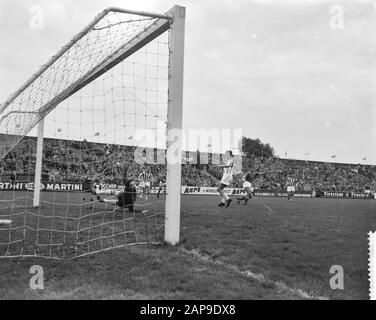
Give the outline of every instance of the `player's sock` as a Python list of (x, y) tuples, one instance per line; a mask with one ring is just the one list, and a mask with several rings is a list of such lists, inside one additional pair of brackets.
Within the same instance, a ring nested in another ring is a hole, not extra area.
[(237, 198), (237, 200), (238, 204), (242, 203), (240, 202), (247, 199), (246, 196), (244, 196)]
[(225, 200), (222, 193), (220, 195), (220, 204), (219, 202), (218, 206), (225, 206)]
[(221, 203), (225, 203), (224, 193), (222, 189), (220, 192), (219, 190), (219, 195), (221, 202)]
[(220, 204), (219, 202), (218, 206), (225, 206), (225, 201), (223, 191), (221, 191), (220, 194)]
[(226, 207), (229, 207), (232, 201), (229, 197), (226, 201)]

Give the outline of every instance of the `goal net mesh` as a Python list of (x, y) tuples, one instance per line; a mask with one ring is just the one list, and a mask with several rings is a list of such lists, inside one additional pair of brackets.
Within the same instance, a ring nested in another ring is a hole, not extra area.
[[(164, 179), (166, 169), (163, 164), (147, 165), (135, 156), (141, 148), (143, 158), (147, 149), (163, 154), (166, 147), (169, 65), (170, 50), (168, 32), (161, 32), (150, 41), (145, 40), (153, 32), (163, 27), (168, 20), (110, 11), (104, 14), (84, 33), (78, 36), (48, 68), (0, 108), (0, 257), (30, 256), (56, 258), (72, 258), (129, 245), (156, 243), (162, 242), (164, 221), (163, 203), (147, 195), (142, 198), (138, 195), (134, 211), (98, 201), (104, 198), (115, 199), (113, 191), (123, 191), (125, 178), (137, 180), (140, 174), (148, 173), (151, 192), (155, 192), (154, 184)], [(39, 208), (33, 208), (33, 196), (37, 139), (37, 124), (44, 118), (44, 137), (42, 163), (41, 196)], [(108, 195), (94, 195), (92, 187), (99, 184)]]

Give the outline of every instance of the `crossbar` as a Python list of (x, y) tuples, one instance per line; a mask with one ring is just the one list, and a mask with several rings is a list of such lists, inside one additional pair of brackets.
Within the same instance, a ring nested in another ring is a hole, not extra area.
[(25, 90), (61, 57), (80, 40), (92, 30), (95, 25), (99, 22), (110, 12), (114, 12), (130, 14), (138, 15), (155, 18), (163, 19), (169, 22), (172, 18), (166, 14), (158, 14), (150, 13), (139, 11), (135, 11), (113, 7), (109, 7), (96, 16), (93, 21), (80, 32), (73, 37), (64, 47), (44, 65), (15, 92), (0, 106), (0, 114)]

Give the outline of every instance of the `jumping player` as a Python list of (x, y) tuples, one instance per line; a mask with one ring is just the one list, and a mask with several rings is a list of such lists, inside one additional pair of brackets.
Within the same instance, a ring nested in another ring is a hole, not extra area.
[(229, 158), (226, 165), (221, 165), (218, 167), (223, 168), (223, 176), (219, 186), (217, 190), (219, 192), (221, 201), (218, 205), (219, 206), (224, 206), (229, 207), (232, 201), (226, 194), (223, 190), (230, 185), (233, 179), (233, 178), (234, 157), (232, 151), (227, 151), (226, 154)]

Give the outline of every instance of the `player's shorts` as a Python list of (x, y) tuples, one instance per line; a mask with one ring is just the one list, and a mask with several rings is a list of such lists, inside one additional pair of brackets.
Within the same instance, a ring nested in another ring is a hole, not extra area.
[(252, 185), (249, 181), (245, 181), (243, 184), (243, 188), (245, 189), (246, 188), (250, 188), (252, 191)]
[(224, 174), (220, 183), (227, 186), (231, 184), (232, 180), (233, 179), (231, 174)]
[(151, 187), (151, 182), (149, 181), (147, 182), (145, 182), (145, 186), (149, 188)]
[(140, 182), (140, 187), (143, 188), (145, 187), (145, 182)]
[(295, 187), (291, 186), (288, 186), (287, 188), (287, 192), (295, 192)]

